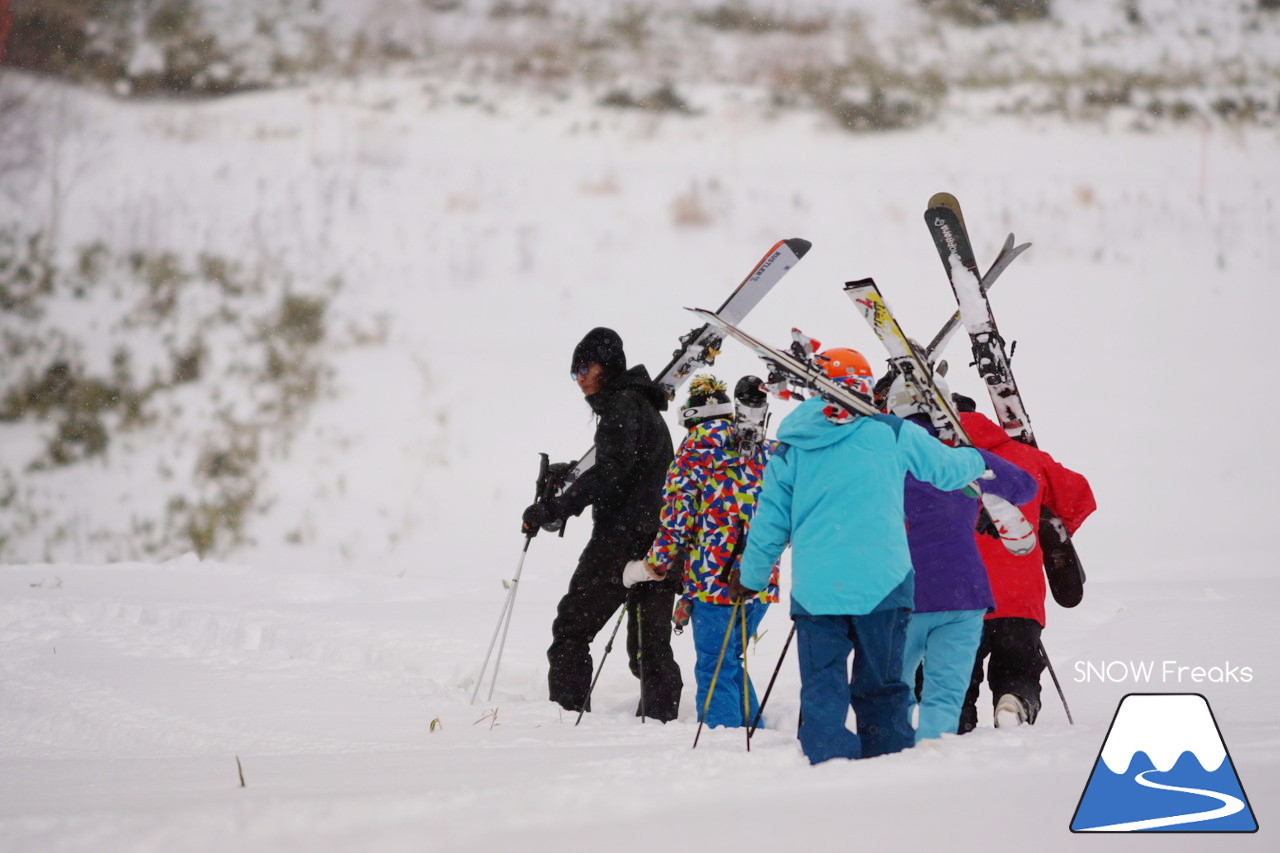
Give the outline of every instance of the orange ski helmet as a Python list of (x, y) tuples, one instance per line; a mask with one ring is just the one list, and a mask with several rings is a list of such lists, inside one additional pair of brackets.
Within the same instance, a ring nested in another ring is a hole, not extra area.
[(872, 384), (873, 372), (867, 359), (858, 351), (847, 348), (831, 348), (818, 354), (818, 360), (828, 377), (842, 383), (855, 392), (870, 398), (872, 393)]

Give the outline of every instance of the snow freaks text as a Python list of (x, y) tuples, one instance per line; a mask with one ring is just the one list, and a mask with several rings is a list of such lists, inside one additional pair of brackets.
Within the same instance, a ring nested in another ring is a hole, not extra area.
[(1114, 660), (1110, 661), (1076, 661), (1074, 682), (1147, 683), (1155, 682), (1179, 684), (1220, 683), (1247, 683), (1252, 681), (1254, 676), (1252, 667), (1236, 665), (1226, 662), (1221, 665), (1203, 666), (1185, 665), (1175, 660), (1151, 661)]

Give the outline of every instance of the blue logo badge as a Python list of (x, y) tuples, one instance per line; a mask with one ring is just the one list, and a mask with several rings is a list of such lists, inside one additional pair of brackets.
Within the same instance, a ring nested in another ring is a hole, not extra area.
[(1199, 694), (1129, 694), (1122, 698), (1069, 828), (1074, 832), (1255, 832), (1258, 826), (1206, 698)]

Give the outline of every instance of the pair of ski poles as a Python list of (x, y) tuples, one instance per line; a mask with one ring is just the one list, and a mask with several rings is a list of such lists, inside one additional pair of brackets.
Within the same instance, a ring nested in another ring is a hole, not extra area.
[[(514, 603), (524, 562), (531, 542), (538, 532), (538, 527), (526, 531), (524, 544), (513, 576), (508, 585), (508, 592), (479, 674), (470, 700), (471, 704), (475, 703), (496, 643), (499, 651), (493, 669), (486, 701), (491, 701), (514, 607)], [(540, 464), (535, 493), (537, 502), (546, 501), (553, 497), (556, 486), (550, 475), (549, 455), (545, 453), (540, 453)], [(564, 526), (560, 527), (560, 535), (563, 535)], [(501, 643), (497, 642), (501, 632)]]
[[(796, 628), (793, 622), (776, 665), (757, 710), (746, 733), (746, 749), (750, 752), (750, 740), (757, 728), (783, 663), (796, 632)], [(692, 748), (696, 748), (705, 719), (709, 710), (711, 700), (734, 625), (734, 618), (731, 616), (699, 721)], [(1043, 642), (1038, 641), (1039, 651), (1048, 669), (1070, 725), (1074, 725), (1074, 720), (1062, 688)], [(745, 607), (739, 602), (734, 604), (734, 608), (741, 608), (743, 647), (744, 720), (748, 715), (748, 683), (745, 641), (746, 632)]]
[(746, 750), (750, 752), (750, 741), (756, 730), (796, 630), (793, 624), (755, 715), (751, 715), (749, 705), (749, 678), (747, 660), (747, 627), (745, 603), (740, 600), (732, 605), (734, 609), (730, 617), (699, 721), (692, 747), (696, 748), (710, 705), (729, 642), (735, 627), (740, 627), (742, 640), (743, 720), (751, 719), (750, 725), (746, 727)]

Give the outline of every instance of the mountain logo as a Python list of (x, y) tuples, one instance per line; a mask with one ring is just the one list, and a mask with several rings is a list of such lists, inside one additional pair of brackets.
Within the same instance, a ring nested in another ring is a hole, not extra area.
[(1121, 701), (1070, 824), (1072, 832), (1256, 832), (1257, 823), (1207, 700), (1201, 694), (1127, 694)]

